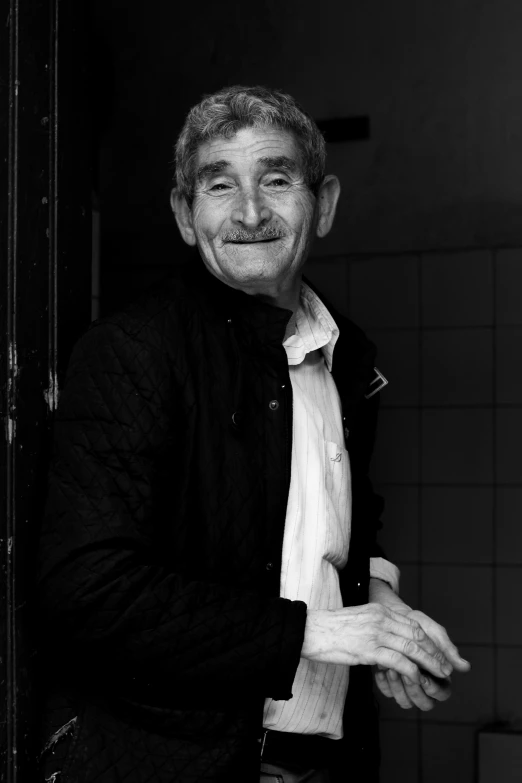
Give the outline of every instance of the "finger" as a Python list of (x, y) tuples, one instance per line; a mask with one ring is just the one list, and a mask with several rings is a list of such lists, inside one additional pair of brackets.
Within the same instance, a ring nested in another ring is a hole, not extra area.
[(406, 675), (412, 680), (420, 683), (420, 672), (418, 667), (408, 658), (389, 646), (383, 646), (376, 649), (374, 654), (375, 658), (375, 663), (381, 668), (385, 670), (391, 669), (402, 675)]
[[(440, 661), (441, 667), (441, 671), (433, 672), (439, 676), (448, 676), (452, 673), (453, 668), (445, 656), (441, 649), (426, 632), (420, 623), (413, 619), (407, 618), (401, 618), (408, 621), (407, 623), (400, 623), (394, 618), (388, 620), (385, 627), (388, 632), (396, 634), (401, 638), (414, 641), (418, 647), (426, 652), (427, 654), (436, 658)], [(447, 664), (445, 670), (442, 670), (443, 664)]]
[(444, 630), (444, 629), (441, 630), (445, 632), (439, 636), (439, 638), (435, 639), (439, 647), (443, 652), (448, 660), (457, 671), (462, 672), (468, 672), (471, 668), (471, 663), (462, 657), (459, 652), (458, 649), (451, 641)]
[(389, 670), (386, 674), (389, 687), (393, 697), (402, 709), (410, 709), (413, 707), (413, 703), (406, 692), (401, 678), (394, 670)]
[(425, 631), (438, 645), (452, 665), (460, 672), (468, 672), (471, 668), (471, 663), (461, 656), (457, 647), (451, 640), (445, 628), (420, 611), (415, 611), (412, 618), (418, 621)]
[[(376, 682), (382, 694), (388, 698), (394, 698), (401, 707), (405, 709), (409, 709), (415, 706), (424, 711), (430, 711), (435, 705), (435, 700), (443, 701), (449, 698), (450, 692), (447, 688), (442, 689), (439, 685), (429, 678), (424, 675), (421, 676), (421, 687), (404, 676), (399, 679), (399, 675), (391, 669), (386, 672), (380, 671), (376, 672)], [(431, 694), (426, 693), (424, 689), (425, 684), (428, 688)], [(439, 692), (443, 692), (443, 697), (437, 699)]]
[(452, 694), (451, 683), (449, 678), (444, 679), (431, 677), (427, 677), (425, 673), (421, 673), (421, 686), (426, 695), (436, 701), (442, 702), (448, 700)]
[(375, 674), (375, 679), (377, 686), (383, 695), (388, 698), (392, 698), (393, 696), (388, 681), (385, 671), (377, 671)]
[[(428, 649), (433, 649), (433, 652), (429, 652), (425, 649), (426, 645), (425, 640), (415, 641), (412, 637), (408, 638), (406, 635), (402, 636), (392, 633), (386, 633), (381, 636), (380, 643), (384, 646), (390, 648), (390, 650), (396, 652), (409, 659), (412, 663), (416, 664), (416, 668), (423, 668), (430, 674), (443, 678), (448, 676), (452, 673), (452, 668), (442, 652), (433, 644), (431, 648), (428, 644)], [(404, 667), (400, 669), (395, 666), (388, 666), (405, 675), (417, 683), (420, 679), (417, 672), (412, 676), (409, 671), (405, 671)], [(378, 660), (377, 663), (385, 663), (385, 660)]]
[(420, 685), (410, 680), (406, 677), (401, 677), (406, 695), (414, 706), (418, 708), (422, 711), (430, 711), (435, 706), (435, 702), (424, 690)]
[(470, 662), (463, 658), (460, 654), (457, 647), (451, 641), (445, 629), (440, 626), (435, 630), (432, 630), (430, 635), (444, 654), (447, 659), (456, 670), (462, 672), (466, 672), (470, 670), (471, 666)]

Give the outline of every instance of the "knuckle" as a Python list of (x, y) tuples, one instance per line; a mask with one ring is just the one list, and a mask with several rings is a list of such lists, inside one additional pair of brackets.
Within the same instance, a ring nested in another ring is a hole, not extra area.
[(409, 656), (414, 656), (418, 654), (419, 648), (416, 642), (412, 640), (406, 640), (404, 646), (404, 653)]
[(416, 623), (413, 627), (413, 637), (415, 641), (425, 641), (426, 637), (426, 635), (424, 631), (420, 625)]

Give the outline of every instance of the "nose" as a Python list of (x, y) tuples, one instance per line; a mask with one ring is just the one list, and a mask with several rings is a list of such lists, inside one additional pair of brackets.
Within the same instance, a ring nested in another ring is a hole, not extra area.
[(251, 229), (261, 226), (270, 221), (272, 214), (271, 210), (264, 199), (263, 194), (256, 188), (247, 190), (240, 190), (231, 216), (233, 221)]

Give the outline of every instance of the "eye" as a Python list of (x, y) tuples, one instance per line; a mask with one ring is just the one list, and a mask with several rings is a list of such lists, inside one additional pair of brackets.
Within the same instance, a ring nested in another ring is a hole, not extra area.
[(277, 177), (270, 180), (269, 180), (267, 184), (271, 187), (285, 187), (289, 186), (290, 183), (285, 179), (281, 177)]
[(210, 187), (210, 191), (217, 192), (221, 192), (230, 188), (230, 186), (225, 183), (216, 183)]

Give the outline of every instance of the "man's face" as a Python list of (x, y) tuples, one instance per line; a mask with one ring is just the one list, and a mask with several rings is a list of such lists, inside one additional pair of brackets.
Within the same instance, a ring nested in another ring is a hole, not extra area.
[(315, 210), (316, 200), (305, 183), (298, 147), (291, 134), (271, 128), (244, 128), (231, 139), (217, 138), (200, 146), (196, 162), (196, 186), (190, 219), (196, 242), (205, 264), (211, 273), (233, 287), (254, 291), (290, 283), (298, 274), (306, 258), (315, 230)]

